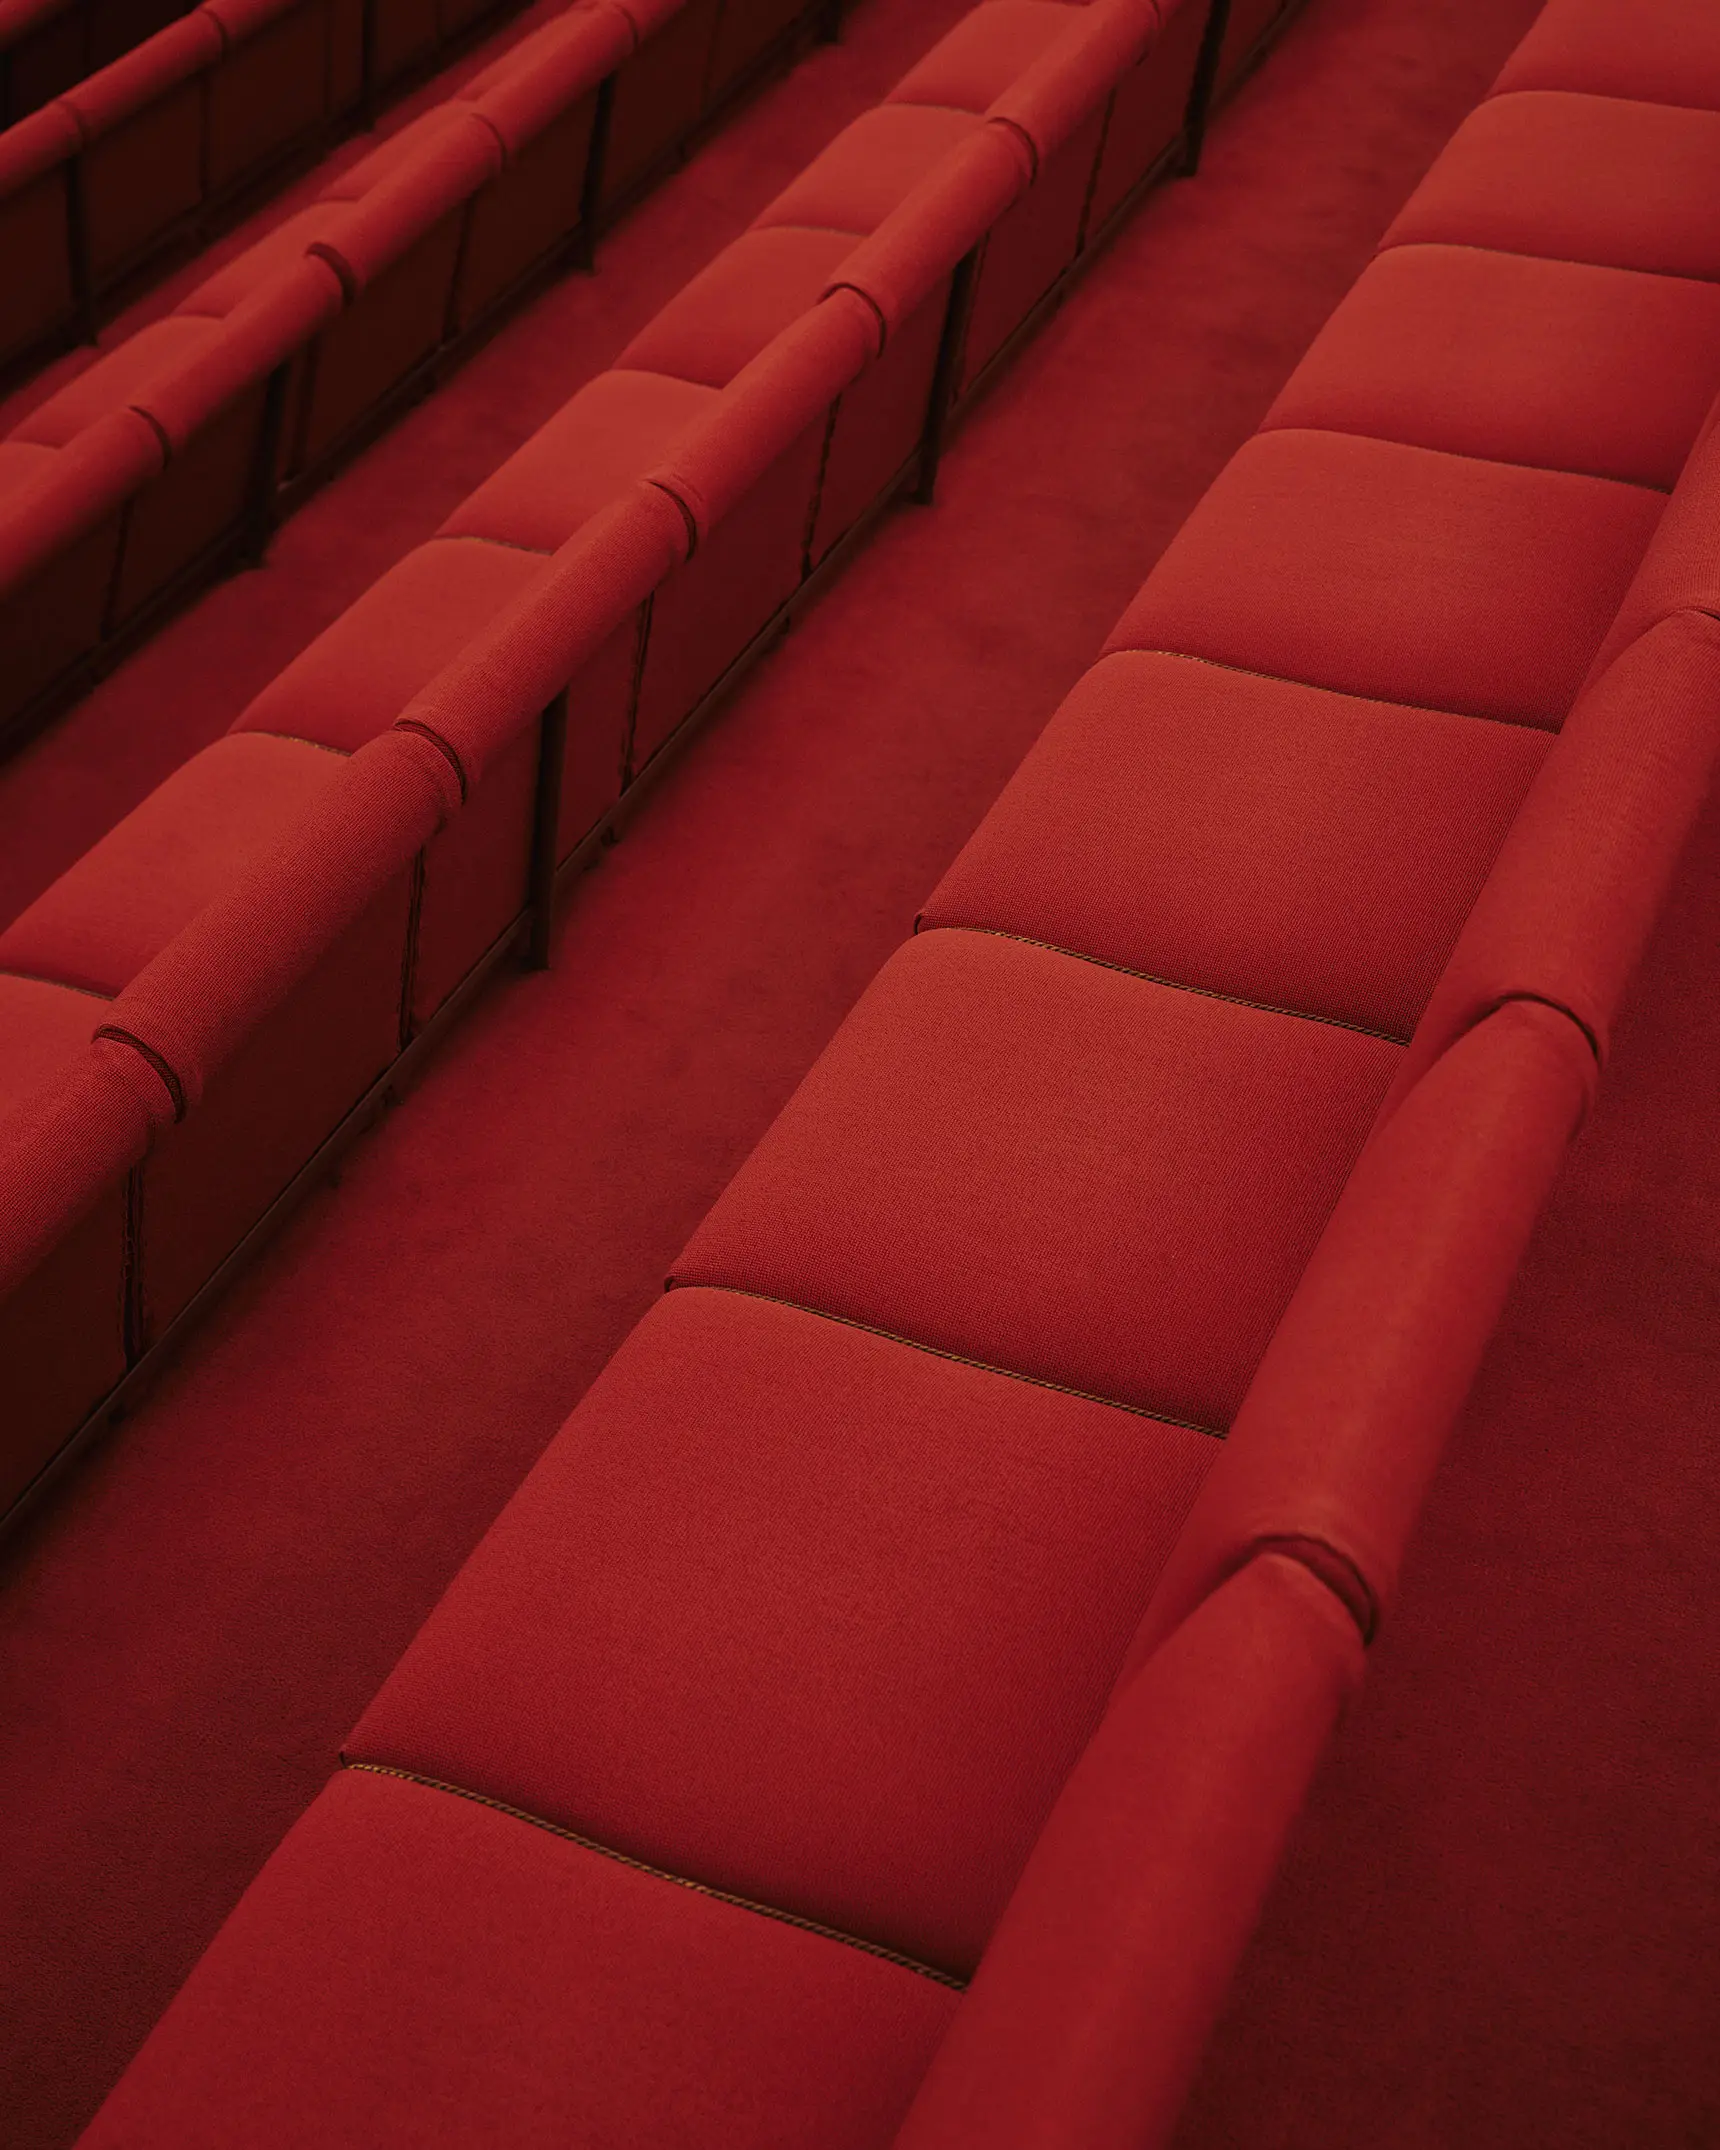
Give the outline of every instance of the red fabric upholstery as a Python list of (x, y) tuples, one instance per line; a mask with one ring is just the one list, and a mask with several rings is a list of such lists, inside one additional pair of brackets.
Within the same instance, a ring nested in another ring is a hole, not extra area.
[(43, 983), (0, 978), (0, 1036), (8, 1071), (0, 1127), (0, 1357), (7, 1369), (6, 1411), (0, 1417), (0, 1502), (10, 1505), (83, 1418), (119, 1380), (127, 1364), (127, 1173), (145, 1149), (156, 1115), (170, 1109), (161, 1084), (130, 1055), (108, 1045), (74, 1046), (74, 1031), (87, 1040), (102, 1003)]
[(542, 578), (547, 562), (542, 556), (519, 547), (439, 538), (410, 552), (290, 664), (234, 721), (234, 733), (264, 732), (306, 740), (348, 755), (390, 727), (419, 690), (512, 601)]
[(1619, 655), (1657, 623), (1678, 611), (1720, 611), (1720, 545), (1716, 536), (1716, 515), (1720, 508), (1720, 430), (1710, 425), (1699, 441), (1678, 481), (1661, 521), (1588, 672), (1590, 685), (1609, 669)]
[[(308, 739), (349, 754), (393, 725), (417, 692), (543, 575), (548, 562), (530, 552), (468, 540), (437, 540), (407, 555), (249, 705), (232, 729)], [(537, 759), (536, 735), (526, 735), (469, 797), (463, 809), (426, 849), (419, 901), (412, 1012), (415, 1023), (426, 1019), (524, 906)], [(565, 781), (570, 789), (592, 781), (577, 751), (568, 759)], [(620, 748), (615, 742), (607, 756), (611, 789), (619, 782)], [(575, 796), (569, 812), (596, 818), (587, 798)]]
[[(256, 296), (275, 275), (304, 257), (308, 243), (320, 234), (329, 220), (329, 210), (318, 203), (283, 220), (263, 239), (240, 254), (197, 287), (176, 308), (179, 313), (225, 316)], [(322, 264), (328, 274), (335, 275), (332, 265)]]
[(632, 37), (624, 18), (604, 7), (578, 7), (558, 16), (511, 49), (463, 88), (462, 95), (494, 129), (510, 160), (517, 158), (541, 135), (587, 97), (632, 51)]
[(1665, 620), (1627, 648), (1581, 697), (1533, 788), (1442, 976), (1397, 1080), (1399, 1093), (1471, 1024), (1510, 996), (1531, 996), (1569, 1011), (1605, 1057), (1613, 1019), (1665, 900), (1686, 839), (1710, 790), (1720, 743), (1720, 620), (1686, 612)]
[(106, 279), (159, 242), (161, 235), (197, 208), (204, 192), (205, 114), (202, 76), (218, 62), (222, 47), (221, 32), (207, 16), (195, 10), (69, 93), (66, 100), (86, 138), (81, 159), (90, 263), (97, 279)]
[(1371, 702), (1161, 654), (1117, 654), (1103, 661), (1073, 692), (925, 906), (924, 924), (1016, 934), (1181, 985), (1408, 1038), (1548, 747), (1545, 734), (1429, 711)]
[(1411, 1090), (1370, 1141), (1307, 1268), (1161, 1580), (1129, 1661), (1141, 1664), (1208, 1594), (1259, 1551), (1292, 1545), (1343, 1591), (1367, 1633), (1392, 1601), (1406, 1544), (1450, 1428), (1467, 1393), (1526, 1244), (1592, 1092), (1596, 1067), (1583, 1037), (1565, 1016), (1533, 1001), (1512, 1001), (1467, 1034)]
[[(412, 700), (400, 721), (439, 740), (470, 788), (511, 749), (519, 736), (565, 687), (569, 693), (568, 783), (563, 793), (562, 850), (582, 835), (593, 817), (570, 823), (570, 801), (585, 797), (575, 771), (607, 771), (611, 787), (624, 756), (637, 682), (639, 609), (687, 548), (685, 516), (663, 491), (644, 484), (633, 486), (590, 519), (551, 562), (529, 598), (518, 601)], [(599, 810), (613, 798), (612, 788), (597, 798)]]
[(770, 46), (784, 35), (803, 12), (804, 0), (724, 0), (717, 22), (705, 90), (705, 103), (713, 105), (734, 87)]
[(1571, 705), (1664, 506), (1659, 494), (1607, 481), (1475, 460), (1336, 433), (1278, 431), (1259, 435), (1238, 453), (1181, 530), (1110, 637), (1107, 648), (1166, 649), (1349, 693), (1555, 728)]
[(220, 333), (217, 322), (200, 316), (168, 316), (136, 332), (32, 411), (10, 437), (18, 440), (56, 447), (65, 446), (77, 433), (111, 411), (132, 406), (149, 410), (149, 390), (156, 379), (201, 354)]
[(0, 968), (112, 997), (122, 991), (192, 917), (255, 862), (289, 840), (314, 805), (327, 796), (341, 763), (324, 751), (292, 740), (253, 737), (222, 740), (185, 764), (0, 934)]
[(1720, 388), (1720, 285), (1455, 246), (1399, 246), (1378, 257), (1344, 300), (1287, 384), (1264, 423), (1269, 427), (1339, 429), (1457, 454), (1559, 469), (1671, 490)]
[[(1157, 41), (1161, 26), (1157, 0), (1088, 0), (1062, 37), (991, 103), (988, 116), (1018, 132), (1034, 151), (1036, 177), (1041, 177), (1053, 154), (1083, 135), (1091, 122), (1103, 122), (1113, 89), (1141, 60)], [(1091, 148), (1098, 150), (1096, 127)]]
[(660, 375), (616, 369), (595, 377), (442, 524), (439, 537), (475, 537), (549, 553), (568, 541), (580, 526), (661, 460), (674, 442), (715, 404), (717, 394), (706, 387)]
[(683, 0), (673, 7), (635, 0), (615, 10), (634, 22), (640, 41), (634, 55), (623, 63), (616, 78), (603, 192), (605, 206), (633, 191), (650, 170), (691, 130), (701, 113), (722, 0)]
[(673, 1292), (624, 1346), (460, 1577), (347, 1743), (348, 1758), (404, 1768), (528, 1809), (611, 1848), (953, 1970), (971, 1969), (1063, 1779), (1090, 1733), (1147, 1596), (1217, 1445), (1205, 1435), (961, 1364), (807, 1313), (733, 1293)]
[(1113, 94), (1104, 142), (1088, 208), (1088, 235), (1098, 233), (1120, 208), (1128, 194), (1170, 149), (1183, 133), (1208, 12), (1204, 0), (1159, 0), (1161, 27), (1158, 38), (1142, 61), (1120, 80)]
[(0, 282), (0, 359), (27, 348), (69, 318), (73, 304), (67, 194), (62, 166), (76, 151), (79, 139), (76, 123), (63, 107), (50, 106), (0, 133), (0, 253), (10, 272)]
[(618, 369), (672, 376), (716, 389), (723, 388), (783, 330), (818, 303), (855, 247), (846, 233), (787, 226), (746, 232), (689, 282), (625, 348), (616, 362)]
[(1155, 2150), (1171, 2141), (1186, 2092), (1341, 1707), (1362, 1676), (1361, 1643), (1345, 1610), (1303, 1567), (1271, 1554), (1255, 1560), (1205, 1602), (1119, 1694), (1065, 1791), (896, 2143), (899, 2150)]
[(1401, 1056), (1397, 1046), (1349, 1031), (1174, 990), (1020, 942), (956, 931), (918, 936), (890, 961), (674, 1266), (675, 1283), (733, 1286), (819, 1309), (948, 1352), (1210, 1429), (1227, 1425)]
[(981, 115), (1080, 19), (1073, 7), (1061, 0), (982, 0), (891, 90), (889, 102), (951, 108)]
[(1383, 244), (1450, 243), (1710, 280), (1720, 279), (1720, 233), (1707, 209), (1720, 187), (1720, 113), (1597, 96), (1528, 91), (1484, 102), (1461, 127), (1386, 235)]
[(98, 646), (107, 624), (125, 503), (162, 465), (162, 443), (156, 431), (138, 413), (123, 409), (97, 421), (39, 467), (7, 501), (0, 515), (0, 722), (15, 715)]
[(1551, 0), (1498, 77), (1495, 91), (1549, 90), (1570, 91), (1670, 105), (1720, 109), (1720, 19), (1705, 0), (1655, 0), (1647, 7), (1634, 0)]
[(798, 225), (865, 235), (875, 230), (921, 181), (934, 172), (943, 160), (984, 127), (974, 114), (905, 104), (878, 105), (845, 128), (755, 220), (758, 227)]
[(330, 4), (304, 5), (301, 0), (204, 0), (204, 10), (223, 31), (223, 55), (208, 77), (207, 186), (217, 195), (303, 142), (312, 140), (333, 111), (331, 53), (334, 12)]
[(680, 2150), (691, 2141), (741, 2150), (885, 2150), (956, 2001), (943, 1986), (871, 1954), (620, 1864), (517, 1818), (417, 1785), (351, 1771), (329, 1786), (266, 1867), (84, 2138), (86, 2145), (187, 2150), (265, 2141), (281, 2150), (339, 2150), (397, 2140), (450, 2149), (492, 2139), (528, 2150), (622, 2140), (643, 2150)]

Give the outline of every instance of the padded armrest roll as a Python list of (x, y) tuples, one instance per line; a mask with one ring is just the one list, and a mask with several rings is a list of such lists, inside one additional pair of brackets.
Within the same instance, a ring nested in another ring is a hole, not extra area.
[(1349, 1603), (1361, 1635), (1370, 1636), (1393, 1598), (1406, 1543), (1446, 1438), (1470, 1386), (1527, 1242), (1593, 1091), (1596, 1065), (1578, 1029), (1563, 1015), (1536, 1002), (1515, 1001), (1477, 1025), (1430, 1069), (1370, 1138), (1281, 1321), (1161, 1579), (1130, 1660), (1136, 1666), (1212, 1593), (1262, 1549), (1291, 1549)]
[(1341, 1709), (1362, 1675), (1362, 1646), (1341, 1604), (1298, 1564), (1270, 1555), (1254, 1560), (1213, 1595), (1121, 1689), (1063, 1791), (895, 2144), (906, 2150), (1157, 2150), (1171, 2139), (1190, 2082)]

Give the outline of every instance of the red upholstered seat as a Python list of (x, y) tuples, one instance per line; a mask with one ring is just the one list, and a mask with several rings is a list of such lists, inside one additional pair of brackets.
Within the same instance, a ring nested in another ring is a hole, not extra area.
[(69, 200), (63, 166), (76, 153), (79, 137), (76, 121), (63, 106), (48, 106), (0, 133), (0, 256), (9, 271), (0, 281), (0, 359), (12, 356), (69, 319), (73, 308), (70, 250)]
[[(6, 1367), (5, 1409), (0, 1414), (0, 1501), (9, 1508), (83, 1418), (117, 1384), (127, 1366), (127, 1173), (147, 1143), (151, 1119), (117, 1047), (90, 1047), (90, 1034), (107, 1010), (102, 999), (35, 980), (0, 974), (0, 1292), (0, 1363)], [(140, 1070), (143, 1092), (161, 1093), (149, 1071)]]
[(437, 535), (477, 537), (547, 553), (564, 543), (587, 519), (658, 463), (673, 443), (717, 402), (715, 390), (658, 374), (616, 369), (597, 376), (577, 393), (445, 521)]
[(86, 142), (80, 160), (91, 271), (100, 283), (155, 246), (204, 199), (206, 147), (206, 77), (220, 59), (224, 40), (215, 20), (196, 8), (68, 92), (64, 103), (75, 115)]
[(1159, 36), (1143, 60), (1119, 81), (1113, 96), (1087, 214), (1088, 238), (1102, 230), (1141, 179), (1164, 157), (1183, 133), (1208, 12), (1202, 0), (1158, 0), (1161, 25)]
[(1386, 235), (1383, 244), (1440, 243), (1475, 246), (1664, 274), (1720, 279), (1720, 226), (1709, 211), (1720, 190), (1720, 113), (1602, 96), (1526, 91), (1487, 100), (1463, 123)]
[(177, 306), (178, 314), (226, 316), (255, 296), (277, 272), (302, 258), (312, 240), (319, 238), (328, 224), (331, 212), (318, 203), (283, 220), (267, 235), (200, 284)]
[(1163, 654), (1119, 653), (1102, 661), (1074, 690), (925, 906), (924, 924), (1017, 934), (1199, 990), (1316, 1015), (1407, 1039), (1550, 742), (1543, 732), (1365, 700)]
[(659, 161), (690, 131), (703, 110), (712, 48), (723, 0), (678, 0), (666, 6), (662, 0), (614, 0), (618, 11), (633, 21), (641, 42), (616, 75), (602, 195), (606, 206), (633, 191)]
[(616, 363), (620, 369), (667, 375), (721, 389), (794, 319), (811, 309), (836, 279), (855, 242), (848, 233), (788, 226), (751, 230), (743, 234), (688, 283), (625, 348)]
[(905, 104), (883, 104), (868, 111), (842, 131), (756, 219), (757, 226), (799, 225), (864, 235), (874, 231), (922, 178), (985, 124), (971, 113)]
[(225, 738), (191, 759), (0, 933), (0, 969), (52, 980), (90, 993), (117, 995), (202, 906), (255, 861), (283, 842), (330, 785), (341, 763), (318, 748), (282, 738)]
[(674, 1282), (750, 1290), (841, 1316), (955, 1354), (1210, 1429), (1226, 1426), (1397, 1065), (1400, 1048), (1356, 1031), (1183, 992), (1046, 949), (980, 932), (921, 934), (888, 963), (674, 1266)]
[[(472, 540), (437, 539), (409, 554), (350, 608), (247, 707), (233, 727), (234, 733), (263, 732), (310, 740), (349, 754), (394, 724), (417, 692), (542, 576), (547, 562), (531, 551)], [(539, 750), (538, 730), (528, 725), (425, 852), (413, 984), (413, 1020), (426, 1019), (524, 906)], [(561, 821), (569, 845), (588, 829), (619, 793), (632, 683), (630, 668), (602, 707), (584, 680), (564, 762)]]
[(78, 432), (112, 410), (133, 406), (147, 410), (150, 383), (207, 350), (221, 330), (218, 322), (199, 314), (172, 315), (148, 325), (125, 339), (29, 414), (16, 428), (11, 439), (57, 447), (66, 445)]
[(1398, 246), (1377, 257), (1333, 315), (1272, 407), (1266, 426), (1352, 431), (1447, 452), (1570, 471), (1671, 490), (1720, 388), (1720, 285), (1466, 247)]
[(1072, 26), (1081, 20), (1077, 10), (1062, 0), (980, 0), (890, 92), (890, 103), (939, 106), (981, 114)]
[(1108, 640), (1107, 648), (1164, 649), (1359, 695), (1556, 728), (1573, 700), (1665, 506), (1660, 494), (1608, 481), (1473, 459), (1335, 433), (1279, 430), (1258, 435), (1232, 460), (1171, 544)]
[(215, 2150), (265, 2141), (275, 2150), (370, 2150), (384, 2142), (444, 2150), (505, 2141), (514, 2150), (625, 2143), (637, 2150), (805, 2150), (886, 2150), (957, 2001), (945, 1986), (873, 1954), (627, 1866), (511, 1816), (417, 1785), (352, 1771), (330, 1785), (271, 1859), (83, 2139), (90, 2150)]
[[(156, 1331), (173, 1318), (397, 1049), (409, 892), (404, 882), (383, 891), (303, 986), (269, 1014), (219, 1070), (199, 1106), (161, 1139), (145, 1167), (139, 1252), (148, 1323)], [(297, 838), (327, 803), (349, 763), (320, 747), (254, 734), (223, 739), (185, 765), (0, 934), (0, 968), (117, 996), (151, 978), (201, 913), (241, 884), (256, 865)], [(201, 978), (191, 1004), (217, 1004), (244, 979)], [(184, 1091), (200, 1070), (178, 1070), (146, 1037), (147, 1057)], [(124, 998), (105, 1017), (127, 1036), (136, 1034)]]
[(1720, 12), (1703, 0), (1550, 0), (1506, 65), (1495, 86), (1497, 91), (1546, 90), (1572, 91), (1671, 105), (1720, 109)]
[(729, 1292), (675, 1291), (647, 1318), (608, 1368), (459, 1578), (347, 1743), (348, 1758), (407, 1769), (527, 1809), (630, 1856), (811, 1918), (951, 1971), (971, 1969), (1064, 1777), (1091, 1731), (1156, 1576), (1218, 1444), (1209, 1436), (934, 1355), (795, 1309)]
[(223, 56), (209, 75), (208, 183), (211, 193), (220, 193), (301, 143), (311, 141), (335, 108), (334, 47), (338, 16), (333, 5), (305, 6), (298, 0), (203, 0), (203, 7), (223, 31)]

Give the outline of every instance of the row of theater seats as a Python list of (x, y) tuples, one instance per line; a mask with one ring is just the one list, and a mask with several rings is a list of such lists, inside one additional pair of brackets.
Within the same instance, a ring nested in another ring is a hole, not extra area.
[(10, 373), (74, 340), (93, 340), (102, 313), (272, 170), (294, 154), (318, 151), (340, 131), (372, 113), (381, 94), (429, 66), (500, 0), (203, 0), (191, 9), (173, 6), (155, 33), (110, 61), (79, 75), (0, 133), (0, 241), (10, 272), (0, 293), (0, 363)]
[[(833, 0), (582, 0), (330, 184), (318, 202), (293, 216), (30, 413), (0, 445), (0, 738), (19, 734), (139, 635), (167, 603), (264, 542), (276, 515), (533, 276), (573, 248), (587, 252), (596, 223), (677, 150), (765, 57), (810, 22), (833, 23)], [(147, 184), (137, 178), (117, 196), (134, 216), (173, 184), (177, 161), (150, 155)], [(253, 89), (278, 116), (292, 96), (261, 46)], [(216, 12), (280, 0), (208, 0), (182, 31)]]
[(529, 900), (542, 946), (558, 868), (578, 858), (659, 755), (875, 507), (929, 468), (943, 416), (1180, 143), (1206, 17), (1196, 4), (1160, 12), (1154, 0), (988, 0), (829, 148), (599, 376), (254, 701), (223, 740), (188, 762), (0, 935), (0, 1071), (14, 1104), (0, 1138), (8, 1191), (0, 1272), (0, 1352), (16, 1372), (0, 1503), (15, 1497), (122, 1375), (152, 1350), (307, 1160), (512, 937)]
[(675, 1264), (671, 1291), (603, 1373), (358, 1724), (339, 1774), (268, 1864), (84, 2140), (96, 2146), (620, 2141), (915, 2150), (1140, 2150), (1163, 2142), (1331, 1725), (1394, 1588), (1421, 1495), (1606, 1055), (1610, 1024), (1720, 751), (1720, 433), (1708, 423), (1720, 382), (1720, 22), (1686, 0), (1554, 0), (1277, 401), (1178, 537), (890, 962)]
[(0, 128), (8, 127), (139, 44), (185, 11), (186, 0), (0, 0)]

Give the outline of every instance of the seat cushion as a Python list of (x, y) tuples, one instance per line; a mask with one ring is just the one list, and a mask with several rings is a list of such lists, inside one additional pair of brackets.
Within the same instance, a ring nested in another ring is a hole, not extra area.
[(883, 104), (867, 112), (843, 130), (755, 220), (758, 228), (793, 225), (869, 235), (939, 163), (985, 124), (973, 113), (909, 104)]
[(1333, 315), (1274, 404), (1265, 426), (1342, 430), (1458, 454), (1570, 471), (1670, 490), (1720, 389), (1720, 285), (1458, 246), (1395, 247), (1376, 259)]
[(1542, 731), (1339, 695), (1164, 654), (1120, 653), (1104, 660), (1077, 686), (925, 906), (924, 925), (1018, 934), (1183, 986), (1339, 1021), (1407, 1040), (1551, 741)]
[(1720, 13), (1706, 0), (1550, 0), (1495, 82), (1495, 91), (1564, 90), (1671, 105), (1720, 109)]
[(620, 355), (618, 366), (723, 388), (789, 324), (816, 305), (853, 249), (853, 240), (844, 233), (790, 226), (746, 232), (686, 285)]
[(1602, 96), (1527, 91), (1489, 99), (1463, 123), (1387, 233), (1383, 245), (1442, 242), (1664, 274), (1720, 279), (1720, 223), (1711, 210), (1720, 193), (1720, 114)]
[(1066, 1773), (1090, 1734), (1158, 1573), (1218, 1445), (1210, 1436), (960, 1363), (806, 1312), (732, 1292), (671, 1292), (624, 1346), (481, 1546), (346, 1744), (349, 1758), (408, 1769), (529, 1810), (632, 1857), (807, 1917), (953, 1972), (971, 1971)]
[(1232, 460), (1172, 543), (1110, 637), (1107, 647), (1167, 650), (1366, 697), (1558, 728), (1613, 617), (1665, 505), (1663, 495), (1610, 481), (1478, 460), (1338, 433), (1283, 430), (1259, 434)]
[(136, 332), (35, 409), (15, 430), (14, 439), (59, 448), (107, 413), (139, 401), (156, 378), (200, 357), (221, 334), (216, 321), (191, 315), (168, 316)]
[(0, 969), (0, 1118), (27, 1102), (83, 1051), (105, 1015), (105, 997)]
[(232, 726), (233, 734), (269, 733), (351, 753), (391, 725), (421, 688), (524, 593), (545, 569), (544, 556), (518, 547), (440, 538), (413, 550), (367, 591), (249, 704)]
[(984, 0), (963, 17), (891, 91), (890, 102), (945, 107), (982, 115), (1080, 18), (1075, 8), (1058, 0)]
[(244, 873), (284, 842), (337, 778), (343, 759), (297, 741), (255, 736), (219, 739), (176, 772), (24, 911), (0, 937), (0, 969), (50, 980), (91, 993), (116, 996), (193, 917)]
[(334, 1781), (298, 1823), (238, 1906), (82, 2140), (87, 2150), (215, 2150), (243, 2142), (283, 2150), (357, 2150), (388, 2142), (429, 2150), (504, 2142), (513, 2150), (564, 2150), (571, 2144), (681, 2150), (691, 2143), (748, 2150), (886, 2150), (957, 2002), (943, 1985), (855, 1948), (621, 1864), (518, 1818), (418, 1785), (352, 1771)]
[(980, 1362), (1211, 1430), (1227, 1426), (1400, 1058), (1398, 1046), (1347, 1029), (1184, 992), (1030, 944), (976, 932), (921, 934), (891, 960), (675, 1264), (675, 1283), (731, 1286), (811, 1307)]
[(652, 373), (617, 369), (597, 376), (544, 425), (445, 521), (437, 536), (481, 538), (552, 553), (599, 510), (661, 461), (675, 441), (711, 408), (719, 392), (699, 384)]

